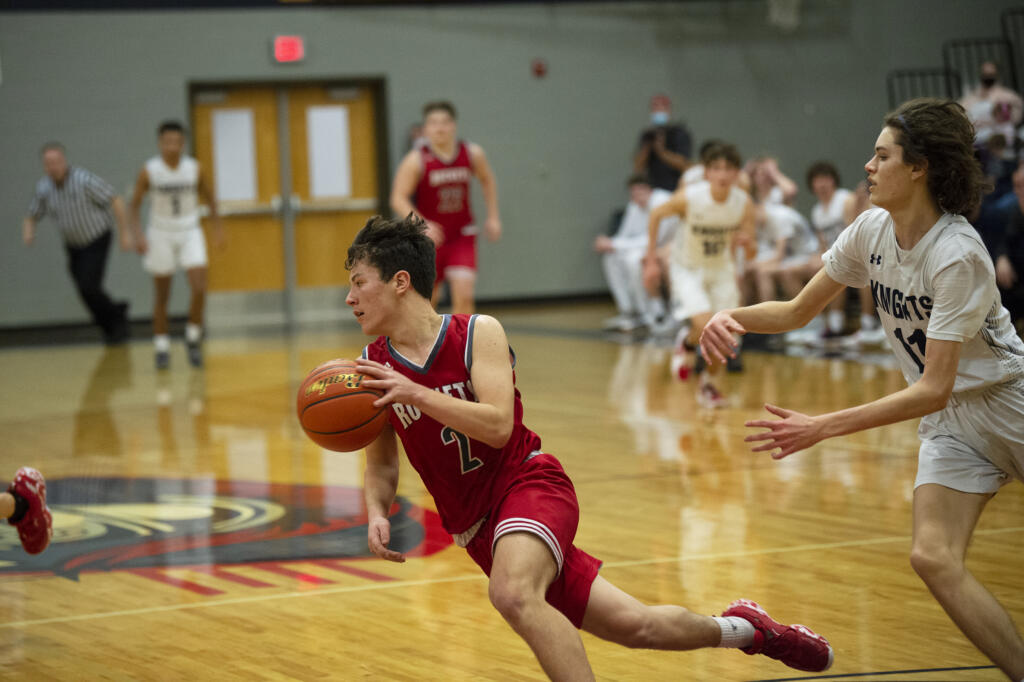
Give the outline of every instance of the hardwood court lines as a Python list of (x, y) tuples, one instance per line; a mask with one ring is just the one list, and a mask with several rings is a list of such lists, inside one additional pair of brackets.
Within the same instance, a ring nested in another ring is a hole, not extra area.
[[(176, 611), (210, 608), (243, 604), (331, 595), (345, 593), (400, 589), (460, 582), (485, 580), (486, 576), (480, 571), (471, 574), (415, 580), (396, 580), (384, 583), (371, 583), (273, 594), (210, 600), (190, 603), (166, 605), (46, 618), (4, 622), (0, 624), (0, 629), (12, 629), (54, 624)], [(651, 557), (642, 559), (605, 561), (602, 570), (658, 564), (697, 562), (808, 552), (822, 552), (835, 549), (860, 548), (888, 544), (909, 544), (911, 539), (909, 535), (885, 536), (855, 540), (807, 544), (725, 552), (704, 553), (682, 556)], [(1024, 533), (1024, 526), (977, 530), (974, 536), (994, 536), (1007, 534)]]

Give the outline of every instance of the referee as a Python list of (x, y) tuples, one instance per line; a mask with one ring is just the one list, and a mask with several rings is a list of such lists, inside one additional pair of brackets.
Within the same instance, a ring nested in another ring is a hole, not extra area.
[(63, 145), (57, 142), (47, 142), (40, 151), (46, 176), (37, 183), (35, 195), (23, 224), (23, 239), (27, 247), (34, 242), (37, 221), (48, 214), (53, 218), (60, 230), (68, 256), (68, 268), (81, 298), (90, 312), (95, 323), (102, 328), (105, 341), (108, 345), (123, 343), (128, 337), (127, 302), (113, 302), (103, 289), (103, 279), (111, 242), (112, 210), (117, 220), (122, 250), (130, 250), (124, 202), (111, 185), (86, 169), (69, 165)]

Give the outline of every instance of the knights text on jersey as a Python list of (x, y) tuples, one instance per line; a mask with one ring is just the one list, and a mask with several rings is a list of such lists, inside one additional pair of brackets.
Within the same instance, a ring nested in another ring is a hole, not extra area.
[(150, 187), (151, 205), (149, 227), (167, 230), (184, 230), (199, 227), (198, 191), (199, 166), (197, 161), (191, 157), (183, 155), (175, 168), (170, 168), (159, 155), (148, 160), (145, 165)]
[(725, 202), (716, 202), (712, 196), (710, 183), (705, 181), (688, 186), (684, 189), (687, 202), (685, 225), (676, 236), (676, 260), (683, 266), (693, 268), (707, 268), (732, 267), (733, 258), (730, 247), (733, 234), (740, 226), (749, 197), (743, 190), (733, 186)]
[(904, 250), (898, 246), (891, 216), (884, 209), (872, 209), (861, 214), (853, 224), (842, 232), (833, 246), (822, 256), (826, 273), (836, 282), (856, 287), (870, 286), (876, 309), (908, 384), (916, 382), (923, 373), (927, 339), (959, 341), (963, 343), (953, 393), (1010, 382), (1024, 380), (1024, 342), (1015, 334), (996, 287), (991, 259), (977, 232), (961, 215), (944, 214), (912, 249)]
[(448, 162), (441, 159), (426, 145), (420, 148), (422, 172), (416, 191), (416, 208), (426, 219), (439, 223), (448, 231), (456, 231), (473, 224), (474, 220), (469, 204), (470, 184), (473, 172), (468, 144), (459, 141), (454, 158)]
[[(499, 449), (473, 439), (439, 422), (412, 405), (391, 404), (389, 419), (403, 445), (409, 459), (433, 497), (444, 526), (453, 535), (466, 531), (498, 502), (506, 481), (531, 453), (540, 450), (541, 438), (523, 425), (523, 407), (518, 389), (514, 389), (514, 422), (512, 434), (504, 447)], [(380, 337), (364, 348), (363, 356), (392, 368), (415, 382), (459, 399), (477, 401), (470, 378), (475, 315), (445, 315), (433, 348), (424, 365), (417, 365), (394, 349), (387, 337)]]

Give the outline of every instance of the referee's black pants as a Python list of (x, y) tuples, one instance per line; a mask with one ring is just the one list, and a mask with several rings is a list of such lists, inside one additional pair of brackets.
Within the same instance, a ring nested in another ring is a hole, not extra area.
[(115, 303), (103, 289), (103, 281), (111, 240), (111, 233), (109, 230), (84, 247), (65, 246), (68, 256), (68, 268), (80, 296), (90, 312), (95, 323), (102, 328), (106, 341), (122, 340), (126, 332), (126, 305)]

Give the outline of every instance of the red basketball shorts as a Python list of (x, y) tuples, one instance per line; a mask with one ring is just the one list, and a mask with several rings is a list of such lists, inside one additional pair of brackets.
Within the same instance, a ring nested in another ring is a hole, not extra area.
[(489, 577), (491, 570), (495, 545), (504, 534), (526, 532), (537, 536), (548, 546), (558, 566), (558, 574), (547, 590), (546, 601), (566, 616), (577, 628), (581, 627), (593, 583), (602, 562), (572, 545), (579, 519), (579, 509), (573, 485), (556, 458), (547, 454), (539, 454), (527, 460), (513, 475), (501, 500), (485, 520), (465, 549)]
[(477, 261), (475, 229), (466, 234), (456, 230), (445, 230), (445, 240), (436, 248), (436, 275), (435, 284), (443, 281), (450, 276), (475, 276), (477, 268)]

